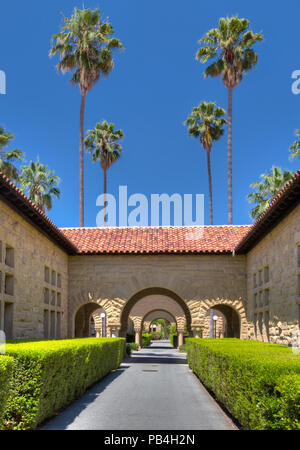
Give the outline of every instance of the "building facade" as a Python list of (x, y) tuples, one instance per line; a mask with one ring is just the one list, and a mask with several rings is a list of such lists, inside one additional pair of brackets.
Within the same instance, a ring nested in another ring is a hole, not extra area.
[(4, 330), (8, 339), (85, 337), (91, 335), (125, 336), (128, 332), (135, 333), (136, 342), (140, 344), (142, 330), (150, 327), (151, 321), (165, 316), (170, 323), (176, 323), (180, 345), (185, 330), (192, 336), (210, 337), (210, 310), (219, 319), (216, 328), (218, 336), (260, 340), (291, 345), (298, 339), (300, 312), (300, 170), (274, 200), (253, 226), (158, 227), (130, 228), (79, 228), (59, 229), (4, 175), (0, 174), (0, 329)]

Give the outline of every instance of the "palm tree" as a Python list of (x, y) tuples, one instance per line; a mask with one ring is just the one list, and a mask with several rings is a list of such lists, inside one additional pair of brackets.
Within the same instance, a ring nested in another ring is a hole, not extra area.
[[(289, 148), (289, 150), (291, 153), (290, 157), (291, 159), (296, 158), (300, 158), (300, 141), (295, 141)], [(296, 136), (299, 137), (300, 137), (300, 129), (296, 130)]]
[(249, 203), (253, 203), (257, 205), (251, 210), (250, 216), (254, 219), (257, 219), (261, 213), (263, 213), (269, 206), (272, 200), (281, 190), (290, 179), (294, 176), (294, 172), (288, 171), (284, 171), (279, 167), (273, 166), (271, 170), (266, 174), (260, 175), (261, 181), (252, 184), (249, 186), (257, 191), (248, 195), (248, 199)]
[(108, 76), (114, 67), (113, 56), (113, 49), (124, 49), (121, 41), (113, 37), (114, 33), (112, 25), (108, 22), (102, 21), (99, 9), (92, 10), (88, 9), (79, 10), (75, 7), (74, 14), (69, 18), (64, 18), (64, 25), (59, 33), (53, 36), (53, 43), (50, 53), (50, 57), (59, 53), (60, 61), (57, 67), (58, 71), (64, 73), (68, 71), (74, 72), (71, 80), (74, 85), (79, 85), (81, 96), (80, 119), (80, 143), (79, 147), (80, 159), (80, 226), (84, 227), (84, 120), (84, 116), (86, 96), (99, 80), (100, 76), (104, 77)]
[(44, 212), (52, 209), (52, 195), (60, 199), (60, 191), (58, 187), (60, 180), (55, 174), (53, 170), (49, 170), (47, 165), (40, 164), (39, 159), (35, 162), (31, 161), (29, 165), (21, 167), (22, 171), (19, 179), (23, 192)]
[(0, 171), (9, 178), (15, 181), (18, 181), (19, 171), (13, 163), (15, 160), (20, 161), (24, 160), (24, 155), (22, 151), (17, 149), (11, 150), (7, 150), (6, 147), (9, 146), (11, 140), (14, 139), (14, 135), (9, 132), (2, 127), (0, 127)]
[(232, 108), (233, 90), (242, 80), (243, 74), (249, 71), (256, 65), (258, 58), (257, 54), (253, 51), (252, 47), (255, 43), (263, 40), (263, 36), (259, 33), (254, 33), (249, 29), (249, 20), (235, 16), (230, 18), (219, 18), (218, 28), (212, 29), (198, 42), (201, 46), (195, 58), (204, 63), (213, 58), (214, 62), (205, 69), (205, 77), (211, 76), (212, 77), (221, 76), (225, 85), (228, 89), (228, 223), (232, 225), (233, 219), (232, 196)]
[[(105, 120), (101, 123), (97, 123), (94, 129), (88, 130), (86, 139), (85, 140), (85, 144), (87, 152), (91, 153), (93, 162), (99, 161), (104, 174), (104, 206), (106, 206), (107, 182), (107, 172), (114, 162), (116, 162), (120, 157), (122, 153), (122, 146), (118, 141), (124, 137), (124, 134), (122, 130), (114, 130), (115, 126), (113, 123), (109, 124)], [(104, 221), (104, 226), (106, 223), (106, 215)]]
[(211, 165), (210, 157), (213, 141), (217, 141), (224, 133), (224, 125), (227, 124), (227, 120), (222, 117), (227, 113), (223, 108), (217, 107), (215, 102), (208, 103), (203, 101), (198, 107), (194, 107), (191, 114), (184, 123), (184, 124), (188, 126), (189, 135), (199, 139), (207, 155), (207, 162), (209, 186), (210, 216), (210, 224), (213, 225), (213, 209)]

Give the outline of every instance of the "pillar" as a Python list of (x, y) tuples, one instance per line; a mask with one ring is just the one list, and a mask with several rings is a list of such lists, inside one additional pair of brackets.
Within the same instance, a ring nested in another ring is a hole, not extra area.
[(182, 346), (183, 344), (183, 337), (184, 331), (182, 330), (178, 330), (178, 347)]
[(96, 336), (96, 338), (100, 338), (101, 336), (101, 328), (97, 328), (99, 327), (95, 328)]
[(141, 329), (135, 329), (135, 342), (139, 347), (140, 348), (142, 344), (142, 334)]

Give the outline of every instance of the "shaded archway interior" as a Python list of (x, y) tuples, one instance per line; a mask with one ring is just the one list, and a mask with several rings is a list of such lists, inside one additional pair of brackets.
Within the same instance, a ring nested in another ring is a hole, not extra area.
[(214, 305), (212, 309), (218, 311), (223, 314), (226, 320), (225, 329), (225, 337), (228, 338), (240, 338), (241, 328), (240, 320), (239, 315), (233, 308), (227, 305), (224, 305), (220, 304), (218, 305)]
[(101, 308), (99, 306), (97, 303), (86, 303), (80, 307), (75, 316), (75, 338), (82, 338), (89, 337), (90, 335), (90, 323), (91, 315)]
[(132, 309), (137, 303), (145, 297), (153, 295), (160, 295), (168, 297), (177, 302), (182, 309), (185, 315), (186, 320), (187, 332), (192, 336), (191, 327), (191, 315), (187, 305), (178, 295), (168, 289), (164, 288), (148, 288), (139, 292), (132, 297), (126, 304), (122, 312), (121, 321), (121, 325), (120, 336), (126, 336), (127, 325), (129, 316)]

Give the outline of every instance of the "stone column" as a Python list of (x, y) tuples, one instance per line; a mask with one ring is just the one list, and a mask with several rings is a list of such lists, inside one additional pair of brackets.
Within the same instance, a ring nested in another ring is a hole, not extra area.
[(135, 329), (135, 342), (139, 347), (140, 349), (142, 342), (142, 334), (141, 329)]
[(114, 338), (119, 337), (120, 327), (119, 327), (115, 325), (108, 325), (107, 328), (107, 337), (109, 337)]
[(183, 344), (183, 338), (184, 330), (178, 330), (178, 347), (182, 346)]
[(96, 336), (96, 338), (100, 338), (101, 336), (101, 328), (97, 328), (99, 327), (95, 328)]

